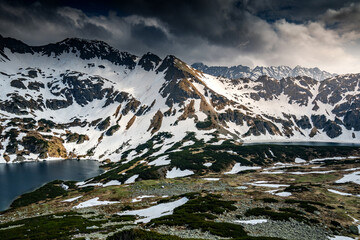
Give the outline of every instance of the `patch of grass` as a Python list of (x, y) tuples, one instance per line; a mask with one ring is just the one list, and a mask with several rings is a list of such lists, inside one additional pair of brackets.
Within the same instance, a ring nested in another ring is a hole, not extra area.
[(298, 207), (303, 208), (306, 212), (313, 213), (316, 211), (319, 211), (319, 209), (312, 205), (316, 205), (325, 207), (326, 205), (322, 203), (313, 201), (305, 201), (292, 199), (288, 199), (284, 201), (286, 202), (284, 203), (288, 203), (293, 204), (295, 203), (299, 204)]
[(175, 211), (173, 215), (167, 216), (157, 219), (152, 220), (151, 224), (152, 223), (156, 225), (181, 226), (187, 225), (186, 226), (191, 229), (200, 229), (203, 231), (208, 231), (212, 234), (223, 237), (233, 237), (233, 238), (241, 236), (245, 236), (247, 235), (242, 226), (234, 224), (229, 223), (208, 221), (214, 219), (215, 216), (208, 214), (201, 214), (187, 213), (181, 212), (183, 213), (176, 213)]
[(87, 187), (82, 187), (77, 190), (80, 192), (81, 192), (85, 193), (90, 192), (94, 190), (94, 186), (85, 186)]
[(113, 126), (112, 126), (107, 130), (105, 134), (108, 136), (112, 136), (115, 132), (119, 130), (120, 126), (117, 124)]
[(292, 185), (290, 186), (285, 188), (284, 191), (287, 192), (301, 192), (310, 191), (310, 189), (309, 188), (304, 186), (299, 186), (301, 185), (297, 186)]
[(5, 240), (11, 240), (34, 239), (38, 240), (57, 239), (72, 239), (72, 235), (80, 233), (90, 233), (94, 231), (98, 231), (98, 229), (94, 229), (86, 228), (94, 226), (99, 227), (107, 221), (92, 221), (70, 212), (56, 215), (50, 215), (32, 218), (13, 222), (9, 224), (1, 224), (0, 229), (5, 228), (10, 226), (14, 226), (19, 225), (19, 227), (10, 228), (5, 230), (0, 230), (0, 239)]
[(323, 161), (323, 165), (320, 166), (325, 167), (335, 165), (341, 165), (356, 164), (360, 163), (360, 158), (358, 159), (344, 160), (340, 161), (326, 160)]
[[(226, 152), (210, 150), (205, 147), (203, 151), (195, 153), (188, 149), (182, 151), (169, 153), (169, 157), (172, 165), (179, 168), (183, 170), (186, 169), (190, 169), (199, 172), (206, 169), (209, 169), (216, 172), (220, 172), (225, 170), (235, 161), (247, 166), (253, 165), (252, 163), (245, 159), (236, 155), (232, 155)], [(208, 168), (203, 165), (207, 161), (213, 162), (212, 166)], [(192, 148), (195, 146), (193, 145), (190, 147)]]
[(156, 240), (180, 240), (185, 239), (175, 236), (162, 234), (152, 231), (147, 231), (139, 229), (128, 229), (130, 230), (125, 230), (114, 234), (114, 235), (108, 237), (107, 240)]
[[(275, 161), (286, 162), (293, 162), (296, 157), (299, 157), (303, 159), (309, 159), (330, 157), (337, 156), (348, 156), (357, 152), (359, 148), (350, 146), (304, 146), (300, 144), (298, 145), (275, 145), (269, 144), (245, 145), (238, 145), (234, 144), (229, 141), (225, 141), (220, 145), (210, 145), (206, 146), (206, 149), (217, 150), (231, 150), (238, 153), (237, 154), (241, 157), (249, 159), (254, 163), (260, 165), (265, 164), (265, 155), (269, 157)], [(270, 149), (274, 155), (274, 157), (270, 153)]]
[(34, 203), (48, 199), (51, 199), (60, 196), (66, 196), (68, 192), (64, 190), (61, 186), (62, 181), (54, 181), (49, 183), (48, 183), (32, 192), (26, 193), (22, 195), (18, 198), (14, 200), (10, 207), (12, 208), (16, 208), (29, 205), (33, 203)]
[(221, 196), (211, 194), (204, 197), (200, 197), (193, 199), (189, 200), (186, 204), (178, 208), (177, 209), (177, 213), (205, 213), (205, 212), (217, 214), (221, 214), (225, 212), (226, 211), (232, 211), (236, 210), (236, 208), (233, 204), (236, 202), (232, 201), (226, 201), (220, 200)]
[(299, 207), (304, 209), (305, 211), (310, 213), (314, 213), (314, 212), (319, 210), (318, 208), (314, 206), (307, 203), (301, 203), (300, 202)]
[[(122, 215), (124, 216), (116, 215), (116, 214), (112, 216), (111, 220), (115, 222), (119, 222), (134, 221), (136, 220), (136, 216), (130, 215)], [(123, 211), (130, 210), (132, 209), (125, 209), (124, 207)]]
[(280, 202), (276, 199), (272, 198), (265, 198), (261, 199), (263, 202), (268, 203), (275, 203)]
[(186, 196), (192, 198), (187, 203), (175, 209), (173, 215), (165, 216), (151, 221), (150, 225), (155, 225), (182, 226), (186, 225), (189, 229), (200, 229), (203, 231), (208, 231), (212, 234), (223, 237), (231, 237), (233, 238), (247, 235), (242, 226), (236, 224), (208, 221), (216, 218), (215, 214), (221, 214), (227, 211), (237, 210), (232, 201), (226, 201), (220, 200), (221, 196), (210, 194), (202, 197), (195, 193), (191, 193)]
[(211, 127), (212, 124), (210, 116), (208, 116), (207, 120), (202, 122), (198, 122), (196, 123), (196, 127), (199, 129), (206, 129), (210, 127)]
[(92, 180), (92, 182), (107, 181), (113, 180), (117, 180), (121, 182), (124, 182), (127, 178), (127, 176), (120, 174), (119, 173), (129, 168), (135, 164), (139, 159), (137, 158), (125, 164), (118, 164), (118, 167), (115, 168), (107, 172), (100, 175), (99, 175)]
[(284, 221), (288, 221), (290, 217), (291, 218), (298, 221), (307, 221), (307, 219), (305, 217), (301, 216), (300, 217), (298, 213), (294, 213), (291, 209), (291, 211), (276, 212), (270, 209), (266, 208), (253, 208), (251, 209), (250, 209), (245, 212), (245, 216), (249, 217), (250, 216), (266, 216), (273, 220)]
[(279, 208), (279, 211), (292, 213), (302, 215), (304, 214), (302, 212), (297, 210), (293, 208)]
[(304, 175), (283, 175), (286, 177), (291, 178), (295, 178), (297, 183), (307, 183), (311, 182), (312, 183), (319, 183), (319, 182), (323, 183), (328, 182), (332, 182), (339, 178), (338, 177), (338, 176), (331, 174), (308, 174)]

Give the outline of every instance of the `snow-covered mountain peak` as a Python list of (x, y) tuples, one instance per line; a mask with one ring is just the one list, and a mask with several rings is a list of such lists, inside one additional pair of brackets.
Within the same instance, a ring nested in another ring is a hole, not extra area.
[(208, 74), (215, 76), (221, 76), (234, 79), (239, 78), (245, 78), (256, 79), (263, 75), (267, 75), (275, 78), (280, 80), (281, 78), (301, 76), (307, 76), (319, 81), (323, 80), (330, 77), (336, 76), (338, 74), (332, 74), (328, 72), (323, 71), (316, 67), (312, 68), (307, 68), (299, 66), (292, 68), (288, 66), (273, 66), (267, 67), (261, 66), (257, 66), (252, 69), (248, 67), (240, 65), (236, 66), (229, 67), (221, 66), (208, 66), (201, 63), (195, 63), (191, 66)]
[[(142, 152), (131, 152), (134, 147), (145, 144), (151, 139), (162, 139), (158, 146), (160, 154), (176, 149), (190, 133), (197, 139), (206, 142), (213, 138), (237, 141), (342, 141), (351, 142), (360, 140), (360, 74), (350, 74), (331, 77), (320, 82), (303, 74), (278, 78), (283, 71), (290, 71), (290, 67), (257, 67), (255, 71), (246, 77), (236, 78), (215, 77), (197, 70), (175, 56), (169, 55), (163, 59), (152, 53), (147, 53), (140, 57), (115, 49), (103, 42), (77, 39), (67, 39), (61, 42), (38, 47), (29, 46), (15, 39), (0, 38), (0, 88), (0, 161), (21, 161), (25, 159), (63, 158), (67, 157), (92, 158), (103, 160), (120, 161), (125, 155), (128, 159), (132, 159)], [(228, 68), (228, 74), (234, 76), (250, 68), (242, 66)], [(225, 67), (215, 67), (215, 71), (222, 71)], [(305, 70), (301, 68), (293, 68), (299, 72)]]

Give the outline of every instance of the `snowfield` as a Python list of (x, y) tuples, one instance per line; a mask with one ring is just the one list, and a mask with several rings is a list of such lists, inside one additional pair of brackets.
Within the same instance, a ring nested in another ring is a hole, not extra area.
[(265, 219), (256, 219), (252, 220), (237, 220), (233, 221), (236, 223), (247, 224), (253, 225), (263, 223), (265, 223), (269, 220)]
[(167, 171), (166, 176), (166, 178), (173, 178), (189, 176), (194, 174), (194, 172), (190, 170), (182, 170), (178, 168), (175, 167), (173, 168), (169, 171)]
[(78, 209), (84, 208), (97, 206), (104, 205), (115, 204), (120, 202), (116, 201), (99, 201), (99, 197), (98, 197), (91, 199), (81, 203), (73, 207), (73, 208)]
[(151, 221), (153, 219), (158, 218), (164, 216), (173, 214), (173, 210), (178, 207), (186, 203), (189, 199), (185, 197), (173, 202), (158, 204), (158, 205), (143, 209), (137, 210), (130, 210), (120, 213), (117, 214), (120, 215), (136, 215), (140, 217), (142, 217), (134, 222), (136, 223), (147, 223)]
[(225, 172), (224, 174), (236, 174), (242, 171), (251, 170), (261, 169), (261, 167), (244, 166), (243, 165), (242, 167), (240, 163), (236, 163), (233, 167), (229, 172)]
[(81, 198), (83, 196), (78, 196), (73, 198), (67, 199), (61, 202), (72, 202), (77, 200)]
[(337, 183), (341, 183), (352, 182), (358, 184), (360, 184), (360, 171), (356, 171), (358, 172), (352, 172), (354, 173), (344, 175), (343, 178), (340, 179), (335, 182)]

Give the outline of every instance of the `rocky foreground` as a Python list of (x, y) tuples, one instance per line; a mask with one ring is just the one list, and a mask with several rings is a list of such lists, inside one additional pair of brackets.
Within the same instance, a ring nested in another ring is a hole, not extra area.
[[(355, 239), (359, 237), (360, 219), (360, 156), (346, 155), (306, 159), (298, 157), (291, 162), (264, 163), (247, 166), (235, 162), (222, 172), (207, 171), (180, 178), (175, 175), (149, 180), (130, 177), (124, 182), (119, 181), (124, 172), (118, 165), (110, 164), (104, 166), (107, 172), (93, 179), (79, 183), (57, 181), (50, 183), (33, 192), (22, 196), (13, 202), (12, 207), (0, 215), (0, 239), (7, 239), (224, 239)], [(277, 154), (277, 147), (271, 146), (273, 154)], [(321, 147), (315, 151), (321, 152)]]

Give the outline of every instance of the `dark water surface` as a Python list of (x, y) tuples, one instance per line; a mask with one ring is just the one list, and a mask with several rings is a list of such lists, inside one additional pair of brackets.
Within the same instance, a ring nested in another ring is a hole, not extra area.
[(82, 181), (98, 175), (103, 171), (99, 168), (100, 164), (98, 161), (88, 160), (57, 160), (55, 161), (31, 162), (6, 164), (0, 163), (0, 211), (5, 210), (15, 198), (22, 194), (33, 190), (45, 184), (54, 180), (65, 180)]

